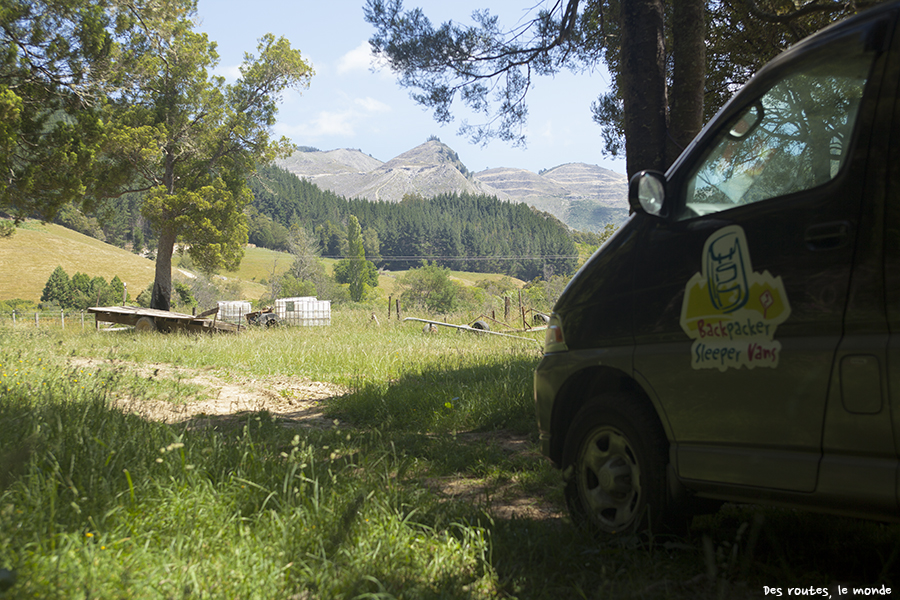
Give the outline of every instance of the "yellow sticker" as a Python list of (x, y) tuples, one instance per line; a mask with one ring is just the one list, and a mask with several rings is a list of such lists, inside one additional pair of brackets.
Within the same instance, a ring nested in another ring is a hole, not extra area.
[(695, 369), (718, 369), (723, 372), (729, 368), (778, 367), (782, 344), (774, 339), (777, 327), (789, 317), (791, 308), (781, 278), (773, 276), (767, 271), (753, 272), (745, 233), (740, 226), (728, 226), (717, 231), (708, 238), (704, 246), (701, 268), (687, 283), (682, 306), (680, 324), (687, 335), (694, 340), (691, 349), (691, 366)]

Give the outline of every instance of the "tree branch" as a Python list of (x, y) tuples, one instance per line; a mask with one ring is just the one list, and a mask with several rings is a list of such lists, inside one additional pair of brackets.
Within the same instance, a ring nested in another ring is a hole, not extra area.
[(846, 9), (850, 2), (836, 2), (820, 3), (819, 0), (815, 0), (794, 11), (781, 14), (761, 9), (755, 0), (745, 0), (750, 14), (755, 17), (766, 22), (783, 24), (789, 23), (809, 14), (818, 13), (838, 12)]

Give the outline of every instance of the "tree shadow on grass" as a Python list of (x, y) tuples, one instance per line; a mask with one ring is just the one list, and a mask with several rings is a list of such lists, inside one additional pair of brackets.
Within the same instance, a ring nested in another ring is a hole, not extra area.
[[(806, 596), (838, 598), (837, 586), (851, 590), (843, 597), (853, 597), (853, 587), (875, 588), (896, 596), (900, 526), (769, 507), (725, 505), (721, 514), (699, 518), (685, 538), (658, 536), (652, 539), (612, 541), (592, 536), (565, 519), (491, 519), (488, 528), (492, 545), (490, 558), (503, 594), (519, 598), (633, 598), (736, 599), (765, 597), (764, 587), (781, 588), (783, 597), (789, 596), (788, 588), (801, 588)], [(758, 523), (755, 540), (750, 538), (754, 520)]]
[(499, 355), (494, 363), (481, 365), (434, 367), (403, 375), (384, 383), (364, 383), (343, 396), (328, 401), (327, 413), (345, 420), (360, 428), (376, 428), (387, 431), (446, 433), (458, 431), (486, 431), (498, 429), (511, 429), (520, 433), (528, 433), (535, 428), (532, 390), (533, 372), (538, 359), (531, 357)]

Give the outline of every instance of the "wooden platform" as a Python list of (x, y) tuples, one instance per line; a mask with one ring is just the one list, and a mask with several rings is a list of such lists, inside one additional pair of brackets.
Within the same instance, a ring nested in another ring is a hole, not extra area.
[(134, 326), (137, 330), (148, 331), (159, 330), (164, 332), (180, 330), (192, 331), (221, 332), (238, 332), (241, 328), (234, 324), (217, 320), (179, 313), (146, 308), (123, 306), (113, 306), (109, 307), (95, 307), (87, 308), (88, 312), (94, 313), (97, 321), (107, 322)]

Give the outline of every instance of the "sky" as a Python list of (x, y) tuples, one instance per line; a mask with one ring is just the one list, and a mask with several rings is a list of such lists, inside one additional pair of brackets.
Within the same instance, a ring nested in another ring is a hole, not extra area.
[[(590, 103), (608, 88), (609, 76), (601, 66), (593, 72), (574, 74), (567, 71), (552, 78), (537, 78), (527, 98), (529, 114), (525, 149), (495, 139), (486, 145), (474, 144), (458, 134), (461, 118), (467, 116), (461, 106), (454, 113), (456, 120), (443, 126), (435, 121), (431, 112), (415, 102), (388, 69), (374, 66), (368, 42), (375, 30), (363, 17), (363, 0), (198, 0), (198, 28), (218, 44), (220, 63), (215, 73), (233, 82), (245, 52), (256, 54), (257, 40), (267, 33), (285, 37), (316, 70), (308, 88), (299, 92), (289, 91), (284, 95), (274, 132), (301, 146), (311, 146), (324, 151), (340, 148), (356, 148), (384, 162), (425, 142), (432, 134), (456, 151), (468, 169), (475, 172), (496, 167), (524, 168), (535, 172), (571, 162), (594, 164), (624, 174), (625, 160), (603, 157), (600, 127), (591, 120)], [(471, 0), (404, 0), (405, 9), (420, 7), (435, 26), (449, 20), (469, 24), (472, 11), (485, 9), (485, 3)], [(493, 0), (488, 7), (510, 29), (527, 17), (527, 10), (548, 0)], [(477, 115), (469, 120), (478, 123)]]

